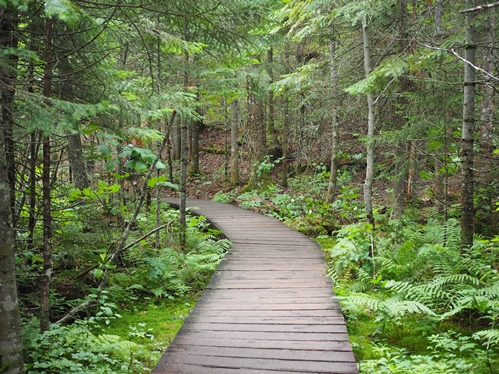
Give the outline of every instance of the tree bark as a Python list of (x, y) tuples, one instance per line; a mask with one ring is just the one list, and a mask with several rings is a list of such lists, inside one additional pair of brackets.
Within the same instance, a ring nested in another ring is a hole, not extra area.
[[(181, 167), (180, 190), (180, 208), (179, 214), (180, 236), (180, 242), (182, 247), (184, 247), (186, 242), (186, 200), (187, 196), (186, 194), (187, 172), (188, 162), (187, 157), (188, 133), (188, 119), (184, 114), (181, 118), (180, 142), (181, 146)], [(183, 85), (187, 91), (189, 79), (188, 67), (189, 61), (189, 57), (186, 53), (184, 62)]]
[(240, 182), (239, 169), (238, 156), (239, 158), (238, 149), (239, 126), (240, 124), (240, 110), (239, 101), (236, 97), (231, 103), (231, 147), (230, 170), (230, 182), (232, 186), (238, 185)]
[[(269, 90), (268, 95), (268, 121), (267, 128), (268, 126), (268, 131), (272, 139), (273, 147), (274, 148), (278, 147), (278, 142), (277, 133), (275, 127), (275, 114), (274, 95), (272, 90)], [(273, 49), (272, 47), (267, 50), (267, 63), (269, 64), (268, 71), (270, 84), (274, 83), (274, 78), (273, 59), (274, 61), (273, 53)]]
[[(474, 186), (475, 178), (473, 169), (474, 163), (474, 153), (475, 115), (476, 77), (475, 71), (472, 65), (476, 65), (476, 51), (475, 28), (474, 22), (475, 12), (470, 12), (465, 14), (466, 22), (466, 35), (465, 58), (469, 63), (464, 63), (464, 84), (463, 117), (461, 143), (462, 173), (462, 204), (461, 227), (461, 248), (469, 248), (473, 244), (474, 224)], [(466, 6), (468, 9), (477, 6), (476, 0), (466, 0)]]
[(264, 111), (264, 101), (256, 94), (256, 84), (252, 78), (248, 75), (247, 82), (247, 127), (249, 135), (249, 141), (250, 151), (249, 149), (250, 175), (249, 188), (256, 188), (260, 181), (260, 176), (257, 175), (256, 171), (263, 159), (264, 153), (264, 147), (266, 134), (265, 130)]
[(330, 76), (332, 88), (332, 106), (331, 110), (332, 122), (332, 137), (331, 152), (330, 175), (326, 197), (326, 202), (332, 203), (337, 191), (338, 168), (339, 162), (339, 130), (338, 107), (338, 89), (336, 59), (336, 42), (333, 27), (332, 29), (332, 36), (329, 44), (331, 64), (330, 72)]
[(196, 175), (200, 174), (199, 155), (199, 137), (201, 130), (203, 126), (203, 122), (201, 120), (197, 120), (192, 123), (191, 128), (191, 136), (190, 159), (190, 169), (189, 174)]
[[(15, 268), (15, 261), (16, 239), (13, 222), (14, 206), (12, 199), (14, 197), (12, 173), (15, 169), (13, 164), (12, 111), (16, 76), (14, 61), (9, 59), (7, 64), (0, 64), (0, 213), (0, 331), (0, 372), (6, 374), (19, 374), (24, 373), (23, 355), (20, 324), (20, 317), (18, 301)], [(17, 43), (13, 34), (17, 24), (17, 13), (10, 5), (0, 8), (0, 44), (2, 48), (14, 47)]]
[(68, 135), (67, 139), (68, 143), (68, 156), (72, 174), (73, 180), (75, 187), (81, 190), (90, 186), (90, 182), (88, 176), (85, 162), (83, 154), (83, 148), (82, 146), (81, 135), (78, 133)]
[[(42, 139), (42, 204), (43, 226), (43, 245), (42, 249), (43, 267), (43, 271), (40, 282), (41, 291), (40, 314), (40, 328), (48, 331), (50, 323), (49, 314), (50, 308), (49, 295), (52, 272), (52, 228), (51, 205), (51, 140), (50, 136), (46, 135)], [(46, 63), (44, 75), (44, 82), (43, 95), (47, 98), (51, 96), (52, 74), (53, 65), (52, 60), (52, 33), (53, 23), (52, 19), (47, 18), (46, 23), (46, 44), (45, 57)]]
[[(480, 219), (480, 223), (489, 234), (493, 234), (492, 230), (496, 230), (497, 224), (497, 219), (495, 219), (493, 199), (496, 193), (498, 173), (494, 171), (494, 162), (496, 161), (494, 155), (494, 105), (493, 98), (495, 92), (491, 77), (484, 74), (483, 78), (485, 81), (482, 91), (481, 109), (479, 134), (480, 140), (479, 179), (480, 195), (481, 199), (477, 213)], [(494, 51), (495, 29), (495, 12), (492, 7), (486, 11), (487, 17), (487, 23), (485, 31), (485, 40), (486, 44), (484, 50), (482, 68), (492, 76), (494, 72)]]
[[(368, 124), (367, 141), (366, 176), (364, 186), (364, 201), (367, 219), (374, 227), (374, 222), (372, 198), (372, 190), (374, 174), (374, 128), (375, 124), (373, 95), (369, 93), (367, 94), (368, 114)], [(371, 70), (369, 35), (367, 25), (363, 27), (364, 62), (364, 68), (366, 77), (368, 76)]]
[[(281, 175), (281, 183), (283, 187), (288, 187), (288, 170), (289, 148), (288, 150), (289, 142), (289, 126), (290, 120), (289, 99), (288, 95), (285, 94), (283, 98), (284, 103), (283, 104), (284, 108), (283, 109), (284, 114), (283, 115), (282, 143), (283, 155), (281, 164), (282, 168)], [(287, 43), (285, 47), (285, 67), (286, 65), (285, 73), (289, 75), (290, 58), (289, 43)]]
[[(12, 104), (14, 100), (15, 90), (17, 82), (17, 76), (16, 71), (18, 59), (16, 53), (4, 56), (5, 61), (0, 64), (0, 84), (3, 86), (1, 100), (1, 108), (2, 112), (5, 147), (5, 154), (7, 165), (7, 176), (8, 180), (13, 223), (17, 222), (16, 203), (16, 186), (15, 153), (15, 147), (13, 131), (13, 115)], [(18, 26), (18, 18), (17, 11), (13, 10), (11, 5), (6, 8), (0, 6), (0, 46), (2, 49), (15, 48), (18, 46), (17, 34), (15, 32)]]
[[(401, 217), (405, 209), (405, 198), (408, 169), (406, 161), (407, 157), (406, 146), (406, 142), (397, 142), (395, 145), (395, 178), (394, 191), (393, 214), (393, 218), (397, 219)], [(407, 45), (408, 33), (407, 31), (408, 19), (407, 0), (400, 0), (398, 3), (399, 8), (398, 31), (399, 36), (398, 49), (398, 53), (401, 55), (405, 53), (405, 49)], [(396, 126), (399, 131), (407, 124), (407, 120), (403, 112), (408, 104), (404, 95), (408, 90), (409, 83), (408, 78), (403, 75), (399, 79), (399, 86), (397, 102), (398, 108), (401, 112), (396, 115)]]
[[(16, 246), (15, 233), (12, 221), (12, 214), (10, 202), (10, 197), (8, 173), (8, 166), (6, 156), (6, 144), (4, 134), (4, 127), (6, 123), (3, 116), (3, 103), (0, 112), (0, 220), (0, 271), (0, 346), (0, 372), (7, 374), (13, 374), (24, 373), (22, 344), (20, 328), (20, 319), (17, 292), (15, 270), (15, 252)], [(0, 88), (0, 95), (3, 96), (5, 88)]]

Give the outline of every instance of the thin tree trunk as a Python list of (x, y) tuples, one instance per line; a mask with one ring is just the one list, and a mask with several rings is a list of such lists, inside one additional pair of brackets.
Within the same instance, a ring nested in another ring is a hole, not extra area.
[[(434, 157), (435, 158), (434, 173), (433, 192), (435, 199), (435, 206), (437, 214), (441, 214), (446, 212), (446, 195), (445, 186), (447, 182), (446, 173), (441, 172), (446, 169), (447, 171), (445, 159), (447, 154), (447, 124), (444, 118), (443, 141), (443, 150), (440, 152), (436, 151)], [(434, 14), (435, 32), (435, 37), (439, 43), (442, 39), (443, 34), (442, 27), (442, 19), (443, 15), (442, 0), (437, 0), (435, 6)]]
[[(484, 75), (485, 83), (482, 90), (481, 110), (479, 136), (480, 134), (480, 160), (478, 168), (480, 172), (479, 180), (482, 198), (479, 209), (482, 211), (482, 224), (489, 230), (496, 230), (497, 224), (497, 219), (494, 213), (495, 207), (493, 203), (493, 199), (496, 194), (496, 190), (495, 181), (497, 181), (498, 173), (494, 171), (494, 146), (493, 142), (494, 138), (494, 106), (493, 99), (495, 91), (490, 76)], [(482, 68), (492, 76), (494, 72), (494, 51), (495, 29), (495, 10), (491, 9), (487, 10), (488, 24), (485, 33), (486, 46), (484, 47)]]
[(339, 164), (339, 130), (338, 107), (338, 89), (336, 59), (336, 42), (333, 27), (332, 29), (332, 38), (329, 43), (331, 64), (330, 72), (330, 76), (332, 88), (332, 106), (331, 110), (332, 122), (332, 133), (331, 156), (330, 175), (326, 197), (326, 202), (332, 203), (337, 191), (338, 168)]
[(282, 136), (282, 145), (283, 153), (281, 165), (282, 166), (281, 177), (281, 183), (283, 187), (288, 187), (288, 168), (289, 152), (288, 148), (289, 140), (289, 125), (290, 119), (289, 102), (289, 98), (285, 96), (284, 101), (284, 108)]
[[(395, 144), (395, 178), (394, 191), (393, 214), (393, 218), (397, 219), (401, 217), (405, 209), (405, 201), (406, 185), (408, 173), (408, 169), (406, 161), (407, 157), (406, 147), (406, 143), (400, 141)], [(398, 3), (399, 8), (398, 31), (399, 36), (398, 53), (401, 55), (405, 53), (407, 38), (408, 13), (407, 6), (407, 0), (400, 0)], [(399, 89), (397, 101), (398, 106), (398, 110), (403, 111), (407, 105), (407, 99), (403, 96), (408, 90), (409, 83), (408, 78), (403, 75), (399, 78)], [(396, 121), (397, 129), (400, 130), (406, 125), (407, 119), (403, 113), (396, 114)]]
[(196, 175), (200, 174), (199, 157), (199, 136), (201, 129), (203, 125), (202, 121), (196, 119), (191, 126), (191, 135), (190, 140), (191, 138), (190, 157), (190, 169), (189, 173), (192, 175)]
[(181, 141), (181, 119), (175, 121), (172, 130), (172, 160), (180, 160), (181, 158), (181, 150), (182, 146)]
[(248, 94), (247, 103), (247, 128), (249, 133), (250, 157), (250, 176), (249, 187), (253, 189), (258, 187), (260, 180), (262, 176), (258, 176), (256, 172), (258, 167), (263, 160), (265, 139), (264, 110), (264, 103), (257, 95), (255, 91), (256, 87), (255, 86), (256, 84), (252, 78), (248, 76), (247, 81), (247, 90)]
[(240, 110), (239, 101), (236, 97), (231, 103), (231, 148), (230, 171), (230, 182), (232, 186), (238, 185), (240, 182), (239, 169), (238, 156), (239, 158), (238, 149), (239, 125), (240, 123)]
[(230, 163), (231, 155), (229, 147), (229, 134), (231, 130), (231, 123), (230, 123), (228, 107), (227, 99), (224, 97), (223, 101), (224, 115), (224, 164), (225, 178), (228, 179), (230, 171)]
[[(367, 150), (366, 169), (366, 175), (364, 187), (364, 200), (366, 212), (366, 216), (369, 222), (374, 226), (374, 222), (372, 198), (372, 191), (374, 172), (374, 128), (375, 124), (374, 111), (374, 102), (372, 93), (367, 93), (368, 115)], [(371, 70), (369, 36), (367, 25), (363, 27), (364, 62), (364, 68), (366, 77), (368, 76)]]
[[(52, 228), (51, 205), (51, 142), (50, 136), (43, 136), (42, 141), (42, 189), (43, 241), (42, 253), (43, 263), (43, 271), (40, 283), (41, 290), (40, 315), (40, 328), (48, 331), (50, 323), (49, 314), (50, 310), (49, 295), (52, 271)], [(52, 33), (53, 23), (52, 19), (47, 18), (46, 23), (46, 49), (45, 54), (46, 64), (44, 76), (44, 82), (43, 95), (47, 98), (51, 97), (52, 74)]]
[[(282, 168), (281, 177), (281, 183), (283, 187), (288, 187), (288, 173), (289, 151), (288, 147), (289, 145), (289, 128), (290, 118), (289, 97), (285, 94), (284, 99), (283, 107), (284, 105), (283, 112), (284, 112), (283, 117), (282, 141), (283, 157), (281, 164)], [(289, 44), (286, 44), (285, 49), (285, 61), (286, 69), (284, 73), (289, 74), (290, 58)]]
[[(273, 149), (277, 148), (279, 146), (278, 141), (277, 135), (275, 127), (275, 114), (274, 95), (272, 91), (273, 90), (269, 90), (268, 95), (268, 121), (267, 128), (268, 126), (268, 131), (272, 139)], [(273, 49), (272, 47), (267, 50), (267, 62), (269, 65), (268, 69), (269, 79), (270, 84), (274, 83), (274, 78), (273, 59), (274, 61), (273, 53)]]
[[(181, 152), (181, 167), (180, 190), (180, 210), (179, 214), (180, 234), (180, 242), (182, 246), (185, 246), (186, 240), (186, 193), (187, 171), (188, 164), (187, 155), (188, 136), (187, 138), (188, 120), (184, 114), (181, 119), (181, 130), (180, 134)], [(184, 62), (183, 85), (187, 90), (189, 79), (188, 69), (189, 57), (186, 53)]]
[[(463, 116), (461, 144), (462, 170), (462, 204), (461, 227), (461, 248), (469, 248), (473, 244), (474, 224), (474, 184), (475, 178), (473, 169), (474, 163), (474, 153), (475, 115), (476, 77), (475, 71), (472, 65), (476, 65), (476, 48), (474, 18), (475, 16), (474, 12), (469, 12), (465, 14), (466, 20), (466, 35), (465, 58), (469, 63), (464, 63), (464, 85)], [(477, 6), (476, 0), (466, 0), (466, 6), (468, 9)]]

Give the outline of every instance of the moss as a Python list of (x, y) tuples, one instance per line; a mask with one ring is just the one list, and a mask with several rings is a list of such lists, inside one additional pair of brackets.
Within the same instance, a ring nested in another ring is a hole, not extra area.
[(121, 313), (122, 318), (113, 320), (110, 324), (104, 327), (106, 334), (119, 336), (126, 340), (132, 341), (140, 345), (145, 350), (151, 353), (151, 361), (156, 362), (172, 341), (182, 325), (184, 320), (195, 305), (196, 300), (193, 298), (177, 298), (172, 300), (165, 300), (158, 305), (152, 303), (142, 308), (133, 310), (126, 310)]

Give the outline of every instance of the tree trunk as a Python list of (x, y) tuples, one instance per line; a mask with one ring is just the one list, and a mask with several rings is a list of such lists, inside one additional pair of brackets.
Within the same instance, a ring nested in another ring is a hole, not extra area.
[[(2, 91), (1, 104), (4, 136), (5, 146), (5, 154), (7, 165), (7, 174), (9, 189), (13, 223), (17, 222), (16, 203), (16, 188), (15, 151), (15, 147), (13, 131), (13, 115), (12, 104), (14, 99), (17, 77), (16, 73), (17, 63), (17, 53), (4, 56), (4, 61), (0, 65), (0, 83), (3, 87)], [(18, 44), (17, 35), (15, 31), (18, 26), (18, 17), (17, 12), (10, 7), (6, 8), (0, 6), (0, 45), (1, 49), (17, 48)]]
[(230, 165), (231, 153), (229, 147), (229, 136), (231, 129), (231, 123), (229, 118), (229, 114), (227, 98), (224, 97), (223, 101), (224, 115), (224, 164), (225, 178), (229, 180), (230, 169)]
[(172, 160), (180, 160), (181, 158), (181, 151), (182, 147), (181, 140), (181, 118), (180, 118), (174, 122), (172, 130), (172, 142), (171, 140), (172, 148)]
[[(269, 90), (268, 95), (268, 121), (267, 128), (268, 126), (268, 131), (272, 139), (273, 149), (277, 148), (279, 146), (278, 141), (277, 135), (275, 127), (275, 114), (274, 95), (272, 91), (273, 90)], [(268, 69), (269, 79), (270, 84), (274, 83), (273, 54), (273, 49), (272, 47), (267, 50), (267, 62), (269, 65)]]
[[(494, 107), (493, 98), (495, 90), (492, 82), (490, 76), (484, 75), (485, 84), (482, 89), (481, 114), (480, 119), (481, 124), (479, 129), (480, 141), (480, 159), (478, 167), (480, 175), (478, 183), (481, 191), (480, 195), (481, 199), (478, 212), (480, 223), (490, 236), (498, 232), (490, 230), (496, 230), (497, 224), (494, 213), (495, 209), (493, 199), (496, 193), (498, 173), (494, 171), (494, 146), (493, 142), (494, 138)], [(494, 55), (495, 25), (495, 10), (492, 8), (487, 10), (488, 20), (488, 24), (485, 31), (485, 37), (486, 45), (484, 49), (482, 68), (492, 76), (494, 72)]]
[[(393, 218), (397, 219), (401, 217), (405, 209), (405, 198), (408, 169), (406, 161), (407, 157), (406, 146), (405, 142), (397, 142), (395, 145), (395, 178), (394, 191), (393, 214)], [(404, 54), (407, 46), (407, 31), (408, 19), (407, 0), (400, 0), (398, 3), (399, 8), (398, 31), (399, 36), (398, 52), (400, 55)], [(399, 89), (397, 101), (398, 110), (402, 112), (396, 115), (396, 125), (398, 130), (403, 129), (407, 122), (404, 111), (408, 103), (404, 95), (408, 90), (409, 83), (408, 78), (403, 75), (399, 78)]]
[(67, 139), (68, 143), (68, 156), (72, 174), (73, 180), (75, 187), (81, 190), (90, 186), (90, 182), (88, 176), (85, 162), (83, 154), (83, 149), (81, 139), (81, 135), (78, 133), (68, 135)]
[[(283, 107), (283, 113), (284, 111), (283, 118), (282, 140), (283, 158), (281, 164), (282, 168), (281, 175), (281, 183), (283, 187), (288, 187), (288, 170), (289, 148), (288, 150), (289, 142), (289, 126), (290, 120), (289, 101), (289, 97), (285, 93), (283, 100), (284, 100)], [(285, 47), (285, 67), (286, 65), (285, 73), (289, 75), (290, 58), (289, 43), (287, 43)]]
[(189, 174), (196, 175), (200, 174), (199, 161), (199, 135), (203, 126), (203, 121), (197, 120), (192, 123), (191, 128), (191, 136), (190, 159), (190, 169)]
[(290, 119), (289, 102), (289, 98), (285, 96), (284, 101), (284, 108), (282, 136), (282, 145), (283, 153), (281, 165), (282, 166), (281, 177), (281, 183), (283, 187), (288, 187), (288, 166), (289, 152), (288, 148), (289, 140), (289, 125)]
[(231, 103), (231, 148), (230, 171), (230, 182), (232, 186), (238, 185), (240, 182), (238, 156), (238, 140), (239, 134), (240, 114), (240, 110), (239, 101), (236, 97)]
[[(50, 309), (49, 298), (50, 285), (52, 272), (52, 228), (51, 205), (51, 141), (50, 136), (43, 136), (42, 141), (42, 191), (43, 239), (42, 255), (43, 261), (43, 271), (40, 283), (41, 288), (40, 317), (40, 328), (43, 330), (48, 330), (50, 325), (49, 314)], [(52, 74), (53, 63), (52, 62), (52, 19), (47, 18), (46, 23), (46, 46), (45, 57), (46, 63), (44, 75), (44, 82), (43, 95), (47, 98), (51, 97)]]
[[(16, 247), (15, 232), (12, 223), (12, 215), (10, 199), (8, 172), (8, 166), (6, 158), (6, 145), (4, 133), (6, 123), (3, 116), (4, 111), (3, 104), (3, 100), (0, 100), (0, 117), (0, 226), (0, 267), (0, 342), (0, 372), (8, 374), (24, 373), (23, 362), (23, 355), (21, 335), (19, 309), (17, 293), (15, 269), (15, 251)], [(0, 99), (3, 99), (5, 87), (0, 89)]]
[[(476, 48), (474, 18), (474, 12), (469, 12), (465, 14), (466, 20), (466, 33), (465, 54), (464, 58), (470, 63), (464, 63), (464, 85), (463, 116), (461, 144), (462, 172), (462, 204), (461, 227), (461, 248), (469, 248), (473, 244), (474, 224), (474, 184), (475, 178), (473, 169), (474, 163), (474, 151), (475, 115), (476, 77), (475, 71), (472, 65), (476, 65)], [(466, 8), (473, 8), (478, 4), (475, 0), (466, 0)]]
[(330, 203), (333, 202), (337, 189), (338, 168), (339, 162), (338, 158), (339, 150), (339, 130), (338, 107), (338, 89), (336, 59), (336, 42), (333, 27), (332, 30), (332, 36), (329, 44), (330, 50), (331, 67), (330, 72), (330, 76), (332, 88), (332, 106), (331, 110), (332, 122), (332, 133), (331, 156), (330, 177), (326, 197), (326, 201)]
[[(188, 119), (184, 114), (181, 118), (180, 142), (181, 146), (181, 167), (180, 190), (180, 210), (179, 214), (180, 236), (180, 242), (182, 247), (184, 247), (186, 242), (186, 192), (187, 172), (188, 162), (187, 157), (188, 133)], [(183, 84), (185, 89), (187, 90), (189, 79), (188, 69), (189, 59), (188, 53), (187, 55), (186, 53), (184, 63)]]
[(257, 96), (256, 89), (254, 80), (248, 76), (247, 81), (247, 90), (248, 94), (247, 101), (247, 127), (249, 135), (249, 152), (250, 174), (249, 189), (258, 188), (262, 176), (257, 176), (257, 170), (260, 164), (263, 160), (265, 139), (264, 112), (264, 103), (261, 98)]
[[(14, 205), (12, 201), (13, 195), (12, 187), (13, 181), (11, 173), (15, 170), (13, 162), (12, 113), (12, 105), (16, 78), (14, 61), (10, 60), (7, 64), (0, 64), (0, 199), (0, 324), (0, 371), (4, 374), (17, 374), (24, 373), (23, 355), (20, 324), (20, 317), (17, 292), (15, 265), (16, 237), (13, 222)], [(17, 42), (13, 36), (13, 32), (17, 26), (17, 11), (8, 6), (0, 6), (0, 45), (3, 49), (16, 46)]]
[[(367, 150), (367, 157), (366, 161), (367, 165), (366, 170), (366, 175), (364, 187), (364, 200), (366, 212), (366, 216), (369, 222), (374, 226), (374, 222), (372, 198), (372, 191), (374, 172), (374, 127), (375, 123), (374, 112), (374, 102), (372, 94), (367, 94), (368, 114)], [(364, 60), (364, 68), (366, 77), (368, 76), (371, 70), (369, 38), (368, 28), (367, 30), (367, 25), (363, 27)]]

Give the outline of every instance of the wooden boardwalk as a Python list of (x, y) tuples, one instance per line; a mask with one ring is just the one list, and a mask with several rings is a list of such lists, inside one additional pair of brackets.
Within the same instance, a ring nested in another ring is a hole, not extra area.
[[(233, 246), (220, 265), (192, 312), (186, 319), (181, 329), (152, 372), (153, 374), (180, 373), (198, 374), (251, 373), (358, 373), (339, 303), (333, 299), (332, 282), (325, 274), (326, 266), (321, 249), (316, 243), (275, 219), (230, 205), (200, 200), (188, 200), (188, 206), (200, 208), (194, 211), (205, 216), (232, 241)], [(177, 206), (178, 199), (163, 199)]]

